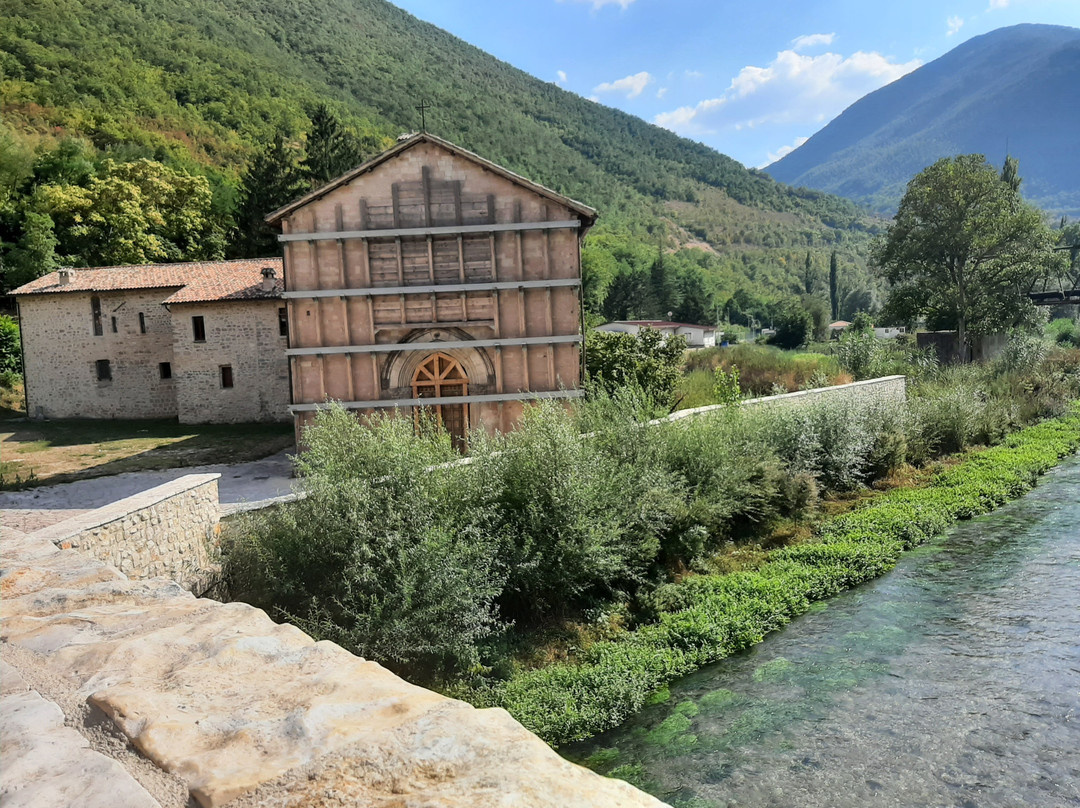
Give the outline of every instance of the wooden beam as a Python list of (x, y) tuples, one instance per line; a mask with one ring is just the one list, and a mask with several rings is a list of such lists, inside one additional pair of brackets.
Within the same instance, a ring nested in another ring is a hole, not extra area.
[(491, 223), (487, 224), (438, 226), (411, 228), (368, 229), (351, 231), (283, 233), (277, 237), (279, 242), (300, 241), (312, 241), (340, 239), (363, 239), (415, 237), (483, 233), (540, 231), (562, 229), (581, 229), (582, 223), (578, 220), (566, 220), (564, 221)]

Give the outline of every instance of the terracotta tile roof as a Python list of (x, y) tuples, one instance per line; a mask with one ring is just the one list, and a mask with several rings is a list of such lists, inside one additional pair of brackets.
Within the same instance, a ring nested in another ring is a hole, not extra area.
[[(13, 295), (83, 292), (102, 292), (141, 289), (172, 289), (163, 296), (162, 303), (178, 303), (279, 298), (283, 290), (283, 263), (281, 258), (264, 258), (227, 261), (137, 265), (79, 269), (71, 270), (71, 281), (64, 285), (60, 285), (60, 270), (43, 276), (14, 290)], [(262, 290), (262, 270), (265, 266), (272, 268), (276, 276), (275, 289), (269, 292)]]

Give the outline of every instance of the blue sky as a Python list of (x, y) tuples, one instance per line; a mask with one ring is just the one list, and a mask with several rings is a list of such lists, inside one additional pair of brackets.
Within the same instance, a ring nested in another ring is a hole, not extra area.
[(1080, 0), (769, 0), (763, 3), (752, 0), (391, 0), (399, 7), (534, 75), (580, 95), (623, 110), (707, 144), (749, 166), (764, 166), (807, 138), (863, 95), (934, 59), (973, 36), (1018, 23), (1046, 23), (1080, 27)]

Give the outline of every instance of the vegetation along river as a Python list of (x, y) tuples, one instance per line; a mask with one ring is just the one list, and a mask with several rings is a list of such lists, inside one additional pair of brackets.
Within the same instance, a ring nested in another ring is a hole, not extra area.
[(964, 806), (1080, 806), (1080, 458), (1072, 458), (1050, 473), (1032, 493), (986, 516), (959, 525), (930, 544), (906, 555), (895, 570), (878, 580), (823, 603), (753, 649), (699, 671), (676, 684), (623, 726), (563, 752), (570, 758), (632, 781), (676, 806)]

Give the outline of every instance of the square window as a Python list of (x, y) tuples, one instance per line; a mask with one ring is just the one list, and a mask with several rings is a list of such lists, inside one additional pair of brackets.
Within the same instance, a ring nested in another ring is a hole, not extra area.
[(95, 367), (97, 379), (99, 382), (106, 381), (111, 381), (111, 362), (107, 359), (95, 360)]
[(140, 333), (146, 334), (146, 325), (145, 316), (143, 312), (139, 312), (138, 317)]
[(172, 378), (171, 362), (160, 362), (159, 367), (160, 379), (165, 380)]
[(233, 371), (230, 365), (220, 366), (221, 383), (221, 387), (226, 389), (234, 387), (233, 375)]
[(195, 342), (206, 342), (205, 325), (203, 316), (193, 316), (192, 319), (193, 337)]

